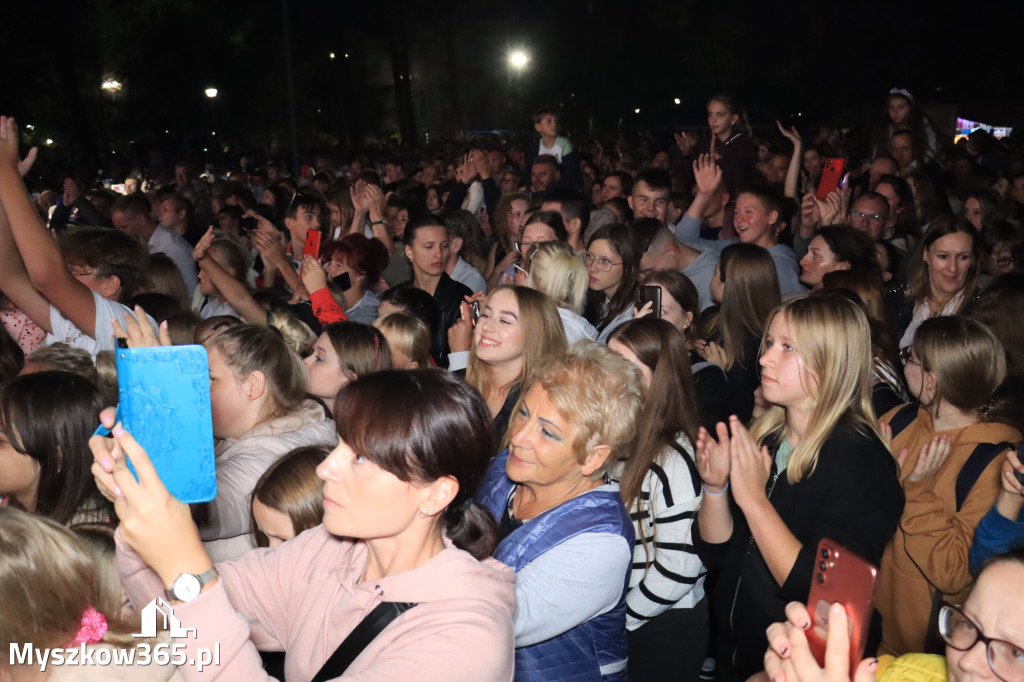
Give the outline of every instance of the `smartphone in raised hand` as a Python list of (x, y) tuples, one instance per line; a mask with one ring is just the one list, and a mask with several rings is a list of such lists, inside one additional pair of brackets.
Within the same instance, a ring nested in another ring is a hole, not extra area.
[(826, 158), (823, 167), (822, 175), (815, 196), (820, 200), (825, 200), (828, 195), (840, 187), (842, 183), (845, 166), (845, 159), (839, 158)]
[(637, 308), (642, 309), (646, 303), (652, 302), (652, 316), (659, 319), (661, 315), (662, 299), (662, 290), (660, 286), (644, 285), (639, 288), (637, 299)]

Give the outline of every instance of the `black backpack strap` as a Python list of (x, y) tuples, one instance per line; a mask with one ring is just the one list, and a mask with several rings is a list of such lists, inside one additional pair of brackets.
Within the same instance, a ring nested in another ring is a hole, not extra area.
[(956, 495), (956, 512), (960, 511), (968, 495), (982, 473), (997, 456), (1008, 449), (1012, 449), (1012, 445), (1006, 441), (998, 444), (984, 443), (977, 445), (961, 469), (957, 477), (955, 489)]
[(945, 655), (945, 643), (939, 632), (938, 624), (940, 612), (944, 598), (944, 594), (938, 590), (934, 590), (930, 612), (928, 625), (926, 633), (923, 653)]
[(889, 423), (892, 433), (893, 439), (917, 418), (919, 407), (917, 403), (910, 403), (903, 406), (894, 414)]
[(323, 682), (341, 677), (355, 658), (397, 617), (418, 604), (401, 602), (382, 602), (369, 613), (350, 633), (318, 671), (312, 682)]

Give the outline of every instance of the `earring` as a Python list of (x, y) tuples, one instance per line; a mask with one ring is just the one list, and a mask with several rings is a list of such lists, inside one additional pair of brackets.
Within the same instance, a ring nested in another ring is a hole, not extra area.
[(420, 508), (419, 512), (419, 516), (422, 518), (427, 518), (429, 515), (427, 511)]

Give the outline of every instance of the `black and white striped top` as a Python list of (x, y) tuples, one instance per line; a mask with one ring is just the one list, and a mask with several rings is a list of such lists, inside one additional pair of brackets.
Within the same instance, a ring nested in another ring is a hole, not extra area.
[[(701, 480), (697, 469), (692, 445), (686, 437), (679, 433), (675, 446), (667, 449), (660, 461), (651, 466), (643, 483), (641, 495), (636, 508), (630, 510), (636, 535), (632, 568), (627, 597), (627, 629), (634, 630), (669, 608), (693, 608), (703, 599), (705, 570), (692, 545), (691, 530), (702, 499)], [(623, 463), (619, 462), (613, 470), (612, 477), (617, 482), (623, 471)], [(647, 552), (652, 555), (649, 561), (642, 542), (647, 542)]]

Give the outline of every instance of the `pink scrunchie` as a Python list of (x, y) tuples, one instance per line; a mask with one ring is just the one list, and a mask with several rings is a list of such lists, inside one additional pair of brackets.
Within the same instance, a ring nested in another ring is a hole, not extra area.
[(86, 643), (95, 643), (101, 641), (107, 631), (108, 627), (107, 621), (104, 615), (91, 606), (88, 606), (83, 612), (81, 619), (81, 625), (71, 644), (76, 645)]

